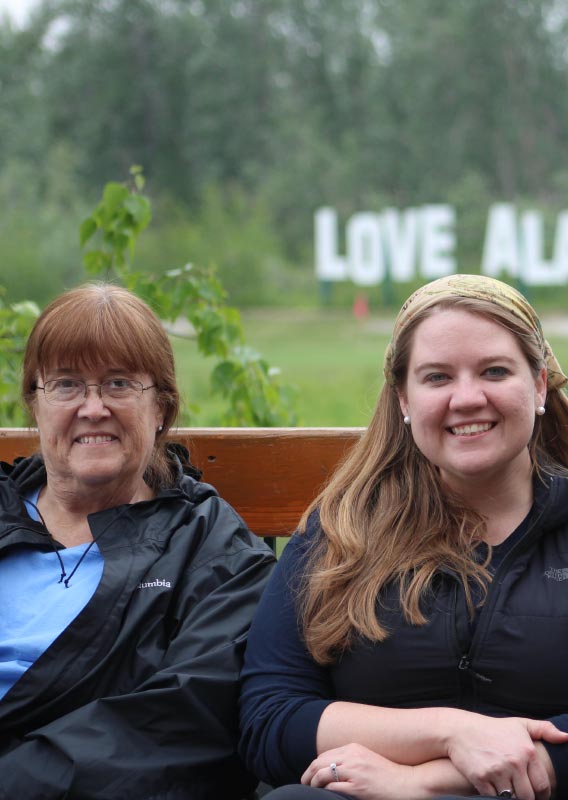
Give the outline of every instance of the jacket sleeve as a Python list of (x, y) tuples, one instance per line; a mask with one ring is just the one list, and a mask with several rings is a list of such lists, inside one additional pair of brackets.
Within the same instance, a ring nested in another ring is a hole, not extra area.
[[(563, 798), (568, 796), (568, 744), (550, 744), (544, 741), (542, 743), (547, 750), (551, 759), (556, 775), (557, 784), (555, 797)], [(562, 714), (549, 719), (556, 727), (565, 732), (568, 732), (568, 714)]]
[[(132, 798), (139, 800), (209, 800), (213, 797), (237, 800), (247, 795), (256, 783), (236, 756), (238, 680), (249, 624), (275, 559), (267, 547), (227, 533), (223, 551), (200, 563), (186, 580), (199, 586), (199, 599), (179, 598), (180, 622), (167, 647), (160, 668), (136, 687), (91, 701), (26, 734), (0, 756), (0, 799), (19, 797), (53, 800), (64, 797), (85, 800), (114, 800)], [(139, 643), (132, 641), (134, 653)]]
[(240, 750), (249, 769), (262, 780), (274, 785), (299, 781), (301, 774), (316, 755), (316, 733), (320, 717), (325, 707), (333, 701), (333, 690), (328, 672), (314, 661), (304, 645), (299, 627), (296, 610), (296, 590), (303, 568), (304, 555), (307, 544), (305, 538), (295, 535), (289, 542), (275, 569), (259, 606), (249, 635), (243, 671), (240, 707), (241, 715), (241, 737)]

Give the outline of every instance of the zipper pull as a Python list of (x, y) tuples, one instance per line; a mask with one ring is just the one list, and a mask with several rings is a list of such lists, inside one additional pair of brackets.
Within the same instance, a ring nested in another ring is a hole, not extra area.
[(470, 662), (467, 655), (462, 655), (462, 657), (461, 657), (458, 665), (458, 669), (463, 671), (468, 670), (470, 666)]
[(477, 679), (485, 683), (492, 683), (492, 679), (477, 672), (471, 668), (471, 663), (467, 654), (461, 656), (458, 666), (458, 669), (464, 671), (469, 671)]

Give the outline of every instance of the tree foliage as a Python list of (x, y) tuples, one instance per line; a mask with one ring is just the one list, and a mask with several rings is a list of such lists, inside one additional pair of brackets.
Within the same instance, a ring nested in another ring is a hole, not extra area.
[[(287, 265), (311, 268), (312, 212), (322, 204), (332, 205), (345, 215), (358, 210), (444, 201), (467, 186), (473, 189), (464, 226), (473, 226), (478, 248), (457, 252), (461, 269), (477, 265), (480, 255), (479, 207), (471, 204), (482, 195), (492, 200), (531, 200), (545, 206), (564, 204), (568, 172), (563, 166), (568, 130), (567, 56), (568, 0), (270, 0), (45, 0), (23, 30), (4, 28), (0, 34), (0, 87), (4, 101), (0, 119), (0, 165), (31, 164), (41, 197), (49, 183), (46, 164), (58, 146), (75, 156), (73, 172), (82, 194), (126, 171), (131, 163), (144, 163), (156, 200), (156, 228), (172, 220), (159, 214), (162, 204), (175, 204), (181, 218), (210, 220), (211, 196), (236, 224), (243, 220), (234, 196), (245, 197), (251, 210), (261, 209), (268, 250), (258, 269), (270, 280)], [(212, 256), (201, 263), (215, 261), (233, 302), (248, 303), (260, 281), (242, 265), (251, 260), (251, 246), (236, 266), (228, 247), (216, 252), (212, 244)], [(202, 255), (202, 238), (193, 233), (188, 244)]]
[[(2, 150), (36, 152), (50, 140), (65, 138), (84, 151), (81, 173), (91, 182), (125, 173), (133, 159), (144, 164), (156, 187), (161, 184), (188, 201), (200, 196), (202, 186), (233, 181), (255, 187), (287, 166), (279, 160), (299, 157), (288, 146), (301, 147), (333, 171), (319, 179), (332, 185), (349, 159), (350, 193), (374, 182), (393, 191), (437, 190), (454, 182), (462, 169), (480, 171), (498, 192), (539, 190), (548, 178), (566, 137), (566, 0), (417, 0), (401, 4), (393, 0), (207, 0), (113, 0), (47, 0), (24, 32), (3, 32), (3, 95), (10, 94), (12, 134), (0, 138)], [(31, 141), (16, 135), (15, 120), (34, 118)]]
[(6, 304), (2, 296), (3, 290), (0, 286), (0, 424), (5, 427), (12, 427), (22, 425), (24, 420), (19, 391), (20, 383), (19, 378), (21, 359), (27, 337), (35, 320), (39, 314), (39, 307), (33, 302), (24, 302), (13, 304)]
[[(151, 220), (151, 206), (149, 198), (143, 194), (144, 180), (140, 167), (133, 167), (130, 185), (112, 182), (106, 184), (100, 202), (80, 226), (80, 244), (85, 249), (83, 261), (89, 277), (117, 281), (149, 303), (164, 322), (174, 325), (181, 316), (192, 324), (198, 352), (214, 360), (211, 376), (211, 391), (225, 399), (226, 409), (219, 423), (230, 426), (287, 426), (297, 424), (293, 391), (280, 383), (278, 370), (272, 367), (255, 351), (246, 345), (239, 312), (226, 304), (226, 294), (213, 270), (200, 269), (189, 264), (157, 276), (136, 272), (132, 266), (137, 238)], [(17, 391), (19, 367), (26, 338), (39, 312), (35, 303), (0, 304), (0, 411), (3, 425), (13, 425), (22, 420)], [(185, 410), (182, 422), (190, 422), (189, 410)]]

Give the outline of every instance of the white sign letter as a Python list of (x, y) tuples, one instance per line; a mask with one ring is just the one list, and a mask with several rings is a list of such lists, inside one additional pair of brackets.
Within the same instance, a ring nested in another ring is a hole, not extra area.
[(347, 279), (346, 259), (337, 255), (337, 216), (335, 210), (328, 207), (317, 209), (315, 216), (315, 249), (316, 275), (319, 280), (332, 281), (341, 281)]
[(416, 209), (411, 208), (401, 212), (393, 208), (388, 208), (381, 215), (381, 221), (385, 246), (391, 277), (394, 282), (406, 282), (411, 280), (415, 274), (417, 251), (417, 239), (419, 215)]
[(518, 277), (520, 269), (520, 263), (517, 232), (516, 210), (514, 205), (505, 203), (492, 205), (489, 211), (487, 227), (482, 258), (482, 273), (488, 276), (497, 277), (503, 270), (513, 277)]
[(553, 260), (558, 270), (559, 276), (559, 283), (564, 284), (568, 277), (568, 211), (563, 211), (558, 215), (554, 246)]
[(523, 263), (522, 276), (527, 285), (556, 285), (563, 282), (563, 265), (560, 260), (549, 262), (545, 261), (543, 255), (544, 247), (543, 224), (542, 213), (535, 211), (528, 211), (523, 214), (521, 222), (523, 245)]
[(384, 259), (381, 243), (380, 228), (380, 215), (373, 213), (367, 212), (353, 215), (347, 224), (346, 235), (349, 270), (350, 277), (356, 285), (365, 286), (375, 285), (381, 282), (385, 276)]
[(436, 278), (455, 273), (455, 261), (452, 254), (455, 244), (455, 235), (453, 229), (455, 218), (455, 211), (451, 206), (443, 204), (422, 206), (421, 213), (421, 232), (422, 236), (421, 269), (423, 276), (429, 278)]

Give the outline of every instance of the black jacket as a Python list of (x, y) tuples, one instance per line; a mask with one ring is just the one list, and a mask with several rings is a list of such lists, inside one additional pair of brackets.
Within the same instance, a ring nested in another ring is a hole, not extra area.
[[(313, 514), (305, 536), (294, 536), (282, 555), (262, 599), (250, 633), (243, 673), (241, 751), (251, 769), (264, 780), (274, 784), (297, 781), (316, 754), (316, 732), (322, 712), (329, 703), (340, 700), (400, 708), (441, 706), (462, 708), (496, 716), (522, 716), (551, 719), (564, 731), (568, 725), (568, 478), (555, 477), (535, 484), (535, 502), (528, 518), (510, 538), (508, 549), (497, 569), (475, 626), (471, 624), (462, 585), (453, 573), (441, 571), (435, 578), (433, 589), (422, 608), (429, 622), (421, 626), (407, 624), (401, 611), (398, 585), (393, 584), (381, 595), (378, 613), (392, 634), (383, 642), (371, 642), (360, 637), (329, 667), (319, 666), (308, 653), (301, 636), (295, 592), (305, 569), (307, 548), (320, 533), (318, 514)], [(557, 774), (559, 798), (568, 798), (568, 745), (552, 745), (548, 747)]]
[[(88, 517), (92, 532), (104, 559), (104, 572), (94, 596), (79, 615), (0, 701), (0, 798), (107, 800), (240, 800), (256, 785), (235, 754), (238, 677), (250, 621), (273, 563), (271, 551), (251, 533), (231, 507), (217, 496), (213, 488), (181, 473), (176, 488), (161, 492), (154, 500), (112, 508)], [(0, 465), (0, 557), (15, 545), (47, 550), (54, 546), (42, 524), (30, 520), (20, 496), (47, 480), (42, 461), (37, 457)]]

